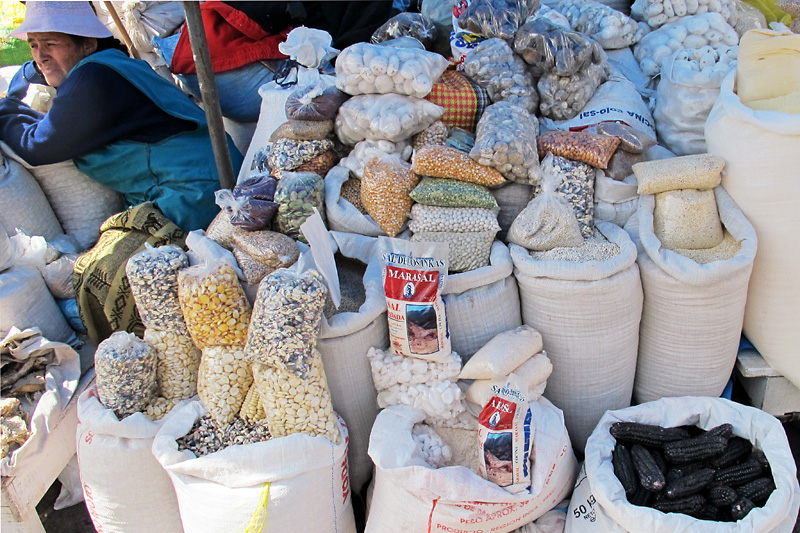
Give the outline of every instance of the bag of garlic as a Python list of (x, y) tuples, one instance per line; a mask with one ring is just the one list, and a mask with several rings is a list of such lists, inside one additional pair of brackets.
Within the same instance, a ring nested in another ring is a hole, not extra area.
[(757, 247), (756, 231), (723, 187), (716, 187), (714, 192), (722, 224), (738, 246), (731, 249), (722, 249), (703, 264), (666, 248), (654, 233), (654, 215), (655, 199), (653, 195), (641, 195), (638, 210), (638, 243), (640, 250), (638, 260), (644, 294), (644, 306), (642, 311), (634, 393), (635, 399), (641, 403), (667, 396), (697, 395), (702, 396), (719, 396), (727, 384), (735, 363), (745, 311), (748, 286)]
[(170, 479), (151, 451), (155, 435), (163, 425), (178, 409), (174, 410), (162, 420), (152, 421), (142, 413), (136, 413), (120, 421), (111, 410), (105, 408), (99, 400), (95, 386), (81, 394), (78, 400), (77, 451), (85, 500), (92, 522), (98, 531), (137, 533), (157, 531), (180, 533), (183, 529), (177, 499)]
[(737, 25), (739, 1), (731, 0), (710, 0), (702, 2), (691, 0), (635, 0), (631, 6), (631, 15), (634, 19), (644, 22), (653, 29), (657, 29), (663, 25), (677, 21), (683, 17), (710, 12), (720, 13), (731, 26)]
[(605, 49), (617, 49), (629, 47), (639, 42), (648, 30), (623, 13), (601, 3), (590, 0), (560, 0), (554, 7), (569, 20), (572, 29), (582, 33), (596, 41)]
[[(720, 398), (690, 397), (666, 398), (619, 410), (610, 411), (604, 415), (587, 443), (585, 462), (577, 480), (567, 514), (566, 533), (619, 533), (645, 531), (660, 532), (692, 531), (698, 533), (716, 533), (745, 531), (763, 533), (788, 533), (793, 531), (800, 506), (800, 494), (792, 454), (783, 429), (774, 417), (756, 408)], [(707, 430), (722, 424), (731, 424), (733, 434), (754, 443), (765, 455), (772, 468), (771, 475), (776, 487), (763, 507), (755, 508), (739, 521), (732, 523), (703, 520), (681, 513), (665, 513), (629, 503), (622, 486), (613, 471), (612, 453), (616, 443), (609, 430), (612, 424), (625, 421), (656, 425), (664, 427), (697, 426)]]
[(548, 379), (547, 397), (562, 409), (575, 450), (582, 450), (591, 431), (605, 410), (630, 406), (634, 380), (643, 296), (636, 258), (636, 248), (627, 233), (616, 225), (600, 221), (596, 226), (595, 235), (578, 248), (556, 248), (547, 252), (532, 252), (513, 244), (509, 246), (514, 265), (514, 274), (519, 284), (523, 323), (531, 326), (540, 332), (544, 340), (544, 348), (553, 365), (553, 371)]
[[(737, 74), (731, 72), (723, 82), (720, 95), (707, 119), (705, 133), (709, 151), (727, 161), (722, 176), (723, 187), (736, 202), (756, 229), (758, 237), (758, 250), (749, 284), (744, 319), (744, 333), (770, 365), (794, 384), (800, 387), (800, 367), (796, 353), (800, 340), (800, 330), (796, 326), (800, 321), (800, 280), (795, 273), (800, 260), (800, 249), (787, 243), (787, 228), (793, 227), (796, 216), (795, 199), (800, 197), (800, 182), (797, 178), (797, 147), (800, 142), (800, 115), (783, 112), (754, 110), (743, 104), (734, 89)], [(758, 175), (769, 176), (768, 180), (752, 179)]]
[(413, 135), (424, 130), (444, 114), (444, 108), (426, 100), (398, 94), (385, 94), (379, 95), (367, 94), (351, 98), (341, 106), (335, 121), (335, 132), (341, 143), (353, 145), (362, 140), (385, 140), (396, 142), (409, 139)]
[(473, 49), (468, 52), (464, 59), (464, 73), (476, 83), (486, 89), (492, 102), (507, 101), (523, 108), (530, 113), (534, 113), (538, 106), (539, 98), (526, 64), (521, 57), (517, 56), (507, 42), (497, 38), (493, 38), (481, 42)]
[(718, 96), (721, 82), (730, 70), (736, 68), (736, 60), (738, 53), (738, 46), (714, 48), (706, 46), (695, 50), (677, 50), (663, 61), (653, 114), (659, 138), (662, 144), (679, 156), (706, 152), (706, 141), (704, 135), (704, 129), (707, 117)]
[(299, 433), (267, 441), (229, 447), (205, 456), (197, 457), (189, 450), (178, 451), (176, 441), (189, 433), (197, 420), (206, 413), (200, 401), (193, 401), (185, 404), (163, 423), (153, 442), (151, 453), (169, 475), (176, 495), (183, 527), (185, 533), (204, 533), (210, 531), (243, 531), (247, 530), (276, 533), (297, 530), (301, 521), (303, 529), (316, 532), (356, 533), (348, 478), (347, 449), (347, 426), (339, 418), (340, 443), (335, 445), (323, 436), (311, 436)]
[(362, 42), (346, 47), (336, 59), (336, 84), (338, 89), (350, 95), (371, 94), (385, 94), (390, 93), (406, 95), (417, 98), (423, 98), (431, 92), (433, 85), (446, 69), (449, 63), (443, 56), (432, 52), (411, 48), (399, 48)]
[[(356, 234), (371, 237), (377, 237), (386, 234), (373, 218), (366, 213), (366, 208), (362, 212), (346, 198), (345, 188), (348, 181), (353, 180), (360, 184), (360, 181), (350, 177), (352, 171), (340, 164), (331, 169), (325, 177), (325, 202), (327, 219), (330, 229), (334, 231)], [(361, 204), (359, 185), (357, 202)]]
[(389, 406), (378, 415), (371, 435), (369, 453), (376, 466), (374, 488), (365, 531), (369, 533), (407, 532), (411, 531), (510, 532), (534, 520), (553, 508), (571, 492), (577, 471), (577, 466), (561, 411), (545, 399), (530, 403), (532, 420), (536, 427), (533, 442), (530, 490), (520, 494), (511, 494), (493, 483), (482, 478), (464, 466), (448, 466), (436, 469), (427, 464), (412, 436), (412, 427), (426, 417), (421, 411), (405, 406)]

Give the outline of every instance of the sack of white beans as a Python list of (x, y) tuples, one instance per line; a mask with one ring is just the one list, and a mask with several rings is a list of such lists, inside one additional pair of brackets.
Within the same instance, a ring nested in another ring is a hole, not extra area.
[(735, 26), (738, 18), (738, 11), (737, 7), (739, 3), (734, 0), (635, 0), (631, 7), (631, 14), (633, 18), (647, 23), (651, 28), (655, 29), (665, 24), (673, 22), (683, 17), (710, 12), (720, 13), (731, 26)]
[(707, 152), (704, 132), (705, 123), (713, 105), (719, 95), (722, 81), (729, 71), (736, 68), (738, 51), (738, 46), (725, 46), (715, 49), (709, 46), (693, 50), (677, 50), (665, 59), (662, 66), (653, 113), (659, 138), (665, 146), (677, 155), (699, 154)]
[(486, 89), (492, 102), (506, 101), (519, 106), (531, 113), (535, 111), (539, 100), (538, 95), (534, 87), (532, 78), (523, 59), (515, 54), (510, 45), (501, 39), (493, 38), (481, 42), (467, 53), (464, 59), (464, 71), (466, 75), (479, 85)]
[(340, 108), (335, 121), (335, 132), (341, 142), (353, 145), (362, 140), (385, 140), (396, 142), (406, 140), (425, 129), (442, 116), (444, 108), (423, 99), (395, 94), (376, 95), (368, 94), (354, 97), (345, 102)]
[(596, 41), (605, 49), (619, 49), (634, 45), (646, 34), (647, 30), (625, 14), (601, 3), (590, 0), (560, 0), (555, 8), (569, 20), (571, 28), (582, 33)]
[(737, 45), (739, 41), (739, 37), (735, 30), (720, 13), (709, 12), (702, 14), (687, 16), (665, 25), (644, 36), (634, 48), (634, 55), (639, 62), (643, 73), (654, 78), (661, 72), (662, 62), (676, 50), (685, 49), (698, 49), (708, 46), (715, 49)]

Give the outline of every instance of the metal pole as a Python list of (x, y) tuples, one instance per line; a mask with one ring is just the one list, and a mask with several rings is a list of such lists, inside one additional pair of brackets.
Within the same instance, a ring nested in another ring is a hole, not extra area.
[(104, 1), (103, 3), (111, 16), (122, 37), (124, 42), (130, 51), (132, 56), (137, 59), (141, 58), (139, 53), (132, 41), (121, 19), (110, 1)]
[(200, 3), (196, 1), (182, 1), (186, 18), (186, 27), (188, 31), (200, 89), (203, 105), (207, 119), (221, 187), (225, 189), (232, 189), (236, 183), (233, 172), (228, 145), (220, 108), (218, 94), (213, 72), (200, 9)]

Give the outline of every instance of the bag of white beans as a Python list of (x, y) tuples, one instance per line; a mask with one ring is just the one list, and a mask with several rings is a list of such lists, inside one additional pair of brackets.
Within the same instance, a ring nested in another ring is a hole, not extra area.
[(631, 7), (631, 14), (633, 18), (647, 23), (651, 28), (656, 29), (665, 24), (679, 20), (683, 17), (710, 12), (720, 13), (731, 26), (736, 26), (738, 17), (738, 3), (734, 0), (635, 0)]
[(343, 143), (353, 145), (362, 140), (385, 140), (396, 142), (406, 140), (425, 129), (442, 116), (445, 109), (424, 99), (395, 94), (369, 95), (355, 96), (345, 102), (340, 108), (335, 121), (335, 133)]
[(571, 28), (582, 33), (596, 41), (605, 49), (615, 49), (624, 48), (636, 44), (647, 32), (646, 28), (642, 27), (625, 14), (601, 3), (590, 0), (560, 0), (554, 7), (569, 20)]

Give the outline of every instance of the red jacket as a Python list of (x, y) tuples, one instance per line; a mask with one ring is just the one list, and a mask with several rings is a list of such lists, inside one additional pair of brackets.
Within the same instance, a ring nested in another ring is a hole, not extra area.
[[(200, 4), (206, 38), (208, 45), (213, 71), (219, 73), (235, 69), (256, 61), (272, 59), (287, 58), (278, 49), (279, 43), (284, 42), (291, 28), (287, 28), (278, 34), (270, 34), (245, 14), (220, 1), (209, 0)], [(189, 36), (184, 23), (172, 60), (171, 71), (176, 74), (196, 74), (196, 69), (193, 58)]]

